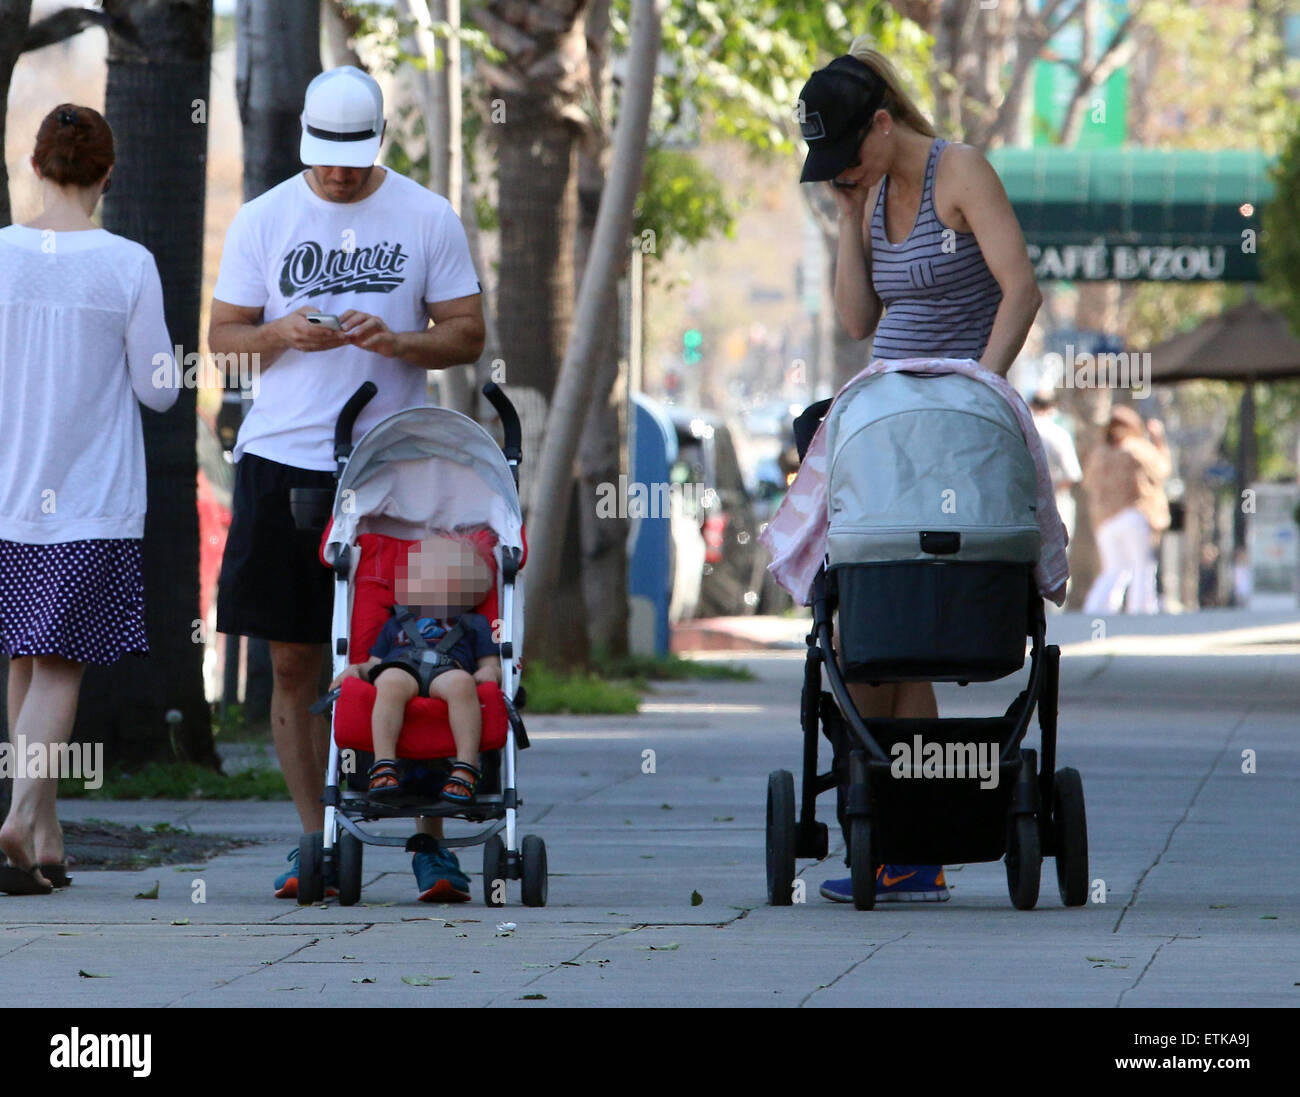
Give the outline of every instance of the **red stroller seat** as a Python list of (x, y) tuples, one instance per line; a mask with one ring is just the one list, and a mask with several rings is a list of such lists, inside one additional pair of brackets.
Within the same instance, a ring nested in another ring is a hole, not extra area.
[[(358, 537), (359, 557), (355, 572), (349, 634), (349, 662), (364, 662), (395, 604), (394, 579), (398, 563), (419, 539), (408, 540), (368, 532)], [(396, 753), (402, 759), (450, 758), (456, 755), (445, 701), (435, 698), (415, 697), (408, 703)], [(371, 716), (376, 694), (376, 687), (361, 678), (345, 679), (335, 705), (334, 738), (340, 749), (372, 751)], [(508, 716), (501, 688), (495, 683), (480, 683), (477, 688), (482, 716), (481, 751), (498, 750), (506, 744)], [(497, 536), (487, 528), (465, 539), (489, 561), (495, 575), (496, 565), (491, 552)], [(499, 619), (496, 583), (475, 610), (490, 621)]]

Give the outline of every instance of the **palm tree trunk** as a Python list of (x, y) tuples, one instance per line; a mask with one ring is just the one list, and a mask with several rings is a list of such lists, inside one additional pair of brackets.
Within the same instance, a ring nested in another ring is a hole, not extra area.
[[(655, 0), (634, 0), (631, 43), (621, 108), (614, 138), (613, 167), (604, 187), (590, 254), (580, 290), (574, 328), (557, 385), (537, 474), (537, 498), (546, 499), (557, 495), (571, 479), (581, 431), (591, 397), (597, 351), (594, 341), (599, 330), (599, 316), (626, 260), (633, 207), (641, 180), (660, 37), (660, 19)], [(556, 579), (568, 565), (562, 551), (564, 533), (560, 515), (542, 508), (533, 520), (531, 574), (528, 578), (529, 613), (538, 608), (537, 622), (546, 622)]]
[[(155, 255), (164, 288), (167, 327), (175, 343), (187, 352), (197, 350), (202, 267), (203, 219), (212, 10), (210, 0), (132, 6), (133, 22), (147, 48), (147, 57), (110, 37), (105, 115), (114, 130), (117, 152), (113, 192), (104, 205), (104, 228), (142, 243)], [(215, 767), (217, 763), (201, 671), (202, 649), (198, 608), (198, 529), (196, 505), (195, 389), (184, 387), (175, 406), (165, 414), (143, 411), (148, 483), (148, 511), (144, 542), (147, 624), (151, 653), (147, 660), (127, 659), (110, 668), (87, 668), (74, 735), (80, 740), (102, 741), (111, 763), (126, 764), (177, 757)]]

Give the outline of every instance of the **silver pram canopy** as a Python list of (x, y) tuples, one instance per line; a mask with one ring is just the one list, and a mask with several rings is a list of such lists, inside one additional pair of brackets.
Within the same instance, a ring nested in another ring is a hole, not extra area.
[[(1037, 483), (1035, 466), (1014, 410), (992, 387), (963, 375), (890, 372), (862, 378), (836, 400), (827, 420), (829, 565), (938, 559), (1033, 564), (1038, 560), (1041, 540), (1037, 520)], [(921, 533), (956, 534), (960, 537), (921, 538)]]

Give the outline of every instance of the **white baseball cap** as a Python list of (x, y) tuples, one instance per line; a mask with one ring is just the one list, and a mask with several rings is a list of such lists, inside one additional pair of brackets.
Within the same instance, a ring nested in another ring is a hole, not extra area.
[(306, 166), (370, 167), (376, 161), (383, 134), (383, 95), (378, 83), (368, 74), (353, 66), (342, 66), (319, 74), (309, 84), (301, 117), (302, 127), (300, 158)]

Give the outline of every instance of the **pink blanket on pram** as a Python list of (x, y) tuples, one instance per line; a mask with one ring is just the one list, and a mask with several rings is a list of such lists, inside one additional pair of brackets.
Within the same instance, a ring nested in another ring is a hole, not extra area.
[[(824, 418), (810, 443), (796, 477), (773, 518), (759, 538), (774, 557), (768, 571), (800, 604), (810, 604), (812, 583), (827, 553), (828, 527)], [(1034, 576), (1040, 593), (1058, 605), (1063, 604), (1068, 573), (1066, 530), (1058, 514), (1044, 450), (1028, 407), (1006, 380), (969, 359), (937, 359), (918, 358), (887, 361), (877, 359), (837, 392), (836, 401), (850, 385), (865, 377), (887, 372), (960, 373), (990, 386), (1009, 403), (1015, 413), (1036, 468), (1038, 491), (1037, 519), (1041, 537), (1041, 549)]]

